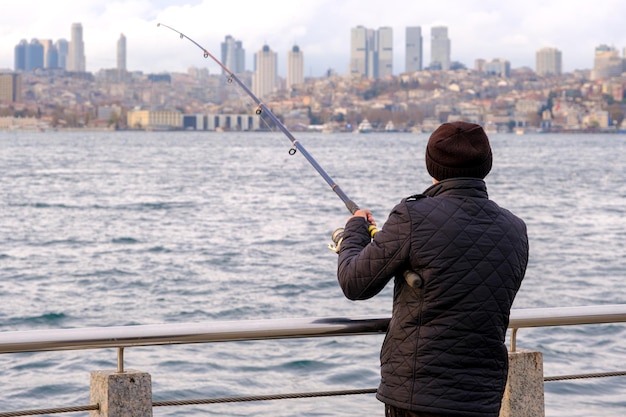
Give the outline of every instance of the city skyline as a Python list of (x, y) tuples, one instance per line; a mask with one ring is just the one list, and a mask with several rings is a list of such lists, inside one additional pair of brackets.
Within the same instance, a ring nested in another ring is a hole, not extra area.
[[(86, 68), (85, 47), (82, 35), (82, 23), (72, 23), (71, 28), (71, 40), (60, 39), (56, 41), (49, 39), (40, 40), (34, 37), (30, 42), (24, 39), (14, 47), (14, 67), (16, 71), (31, 71), (39, 68), (64, 69), (71, 72), (88, 72)], [(359, 74), (369, 78), (381, 78), (398, 75), (393, 69), (394, 54), (393, 47), (393, 29), (389, 27), (374, 29), (359, 26), (351, 29), (350, 62), (347, 74)], [(280, 87), (279, 77), (286, 78), (287, 89), (304, 82), (304, 53), (297, 44), (287, 51), (287, 77), (281, 77), (278, 68), (278, 53), (271, 50), (270, 46), (266, 44), (253, 56), (252, 89), (260, 96), (273, 92)], [(626, 47), (620, 53), (615, 47), (603, 44), (595, 47), (591, 79), (617, 77), (626, 71)], [(431, 27), (431, 55), (429, 65), (423, 69), (444, 70), (454, 69), (458, 62), (451, 60), (451, 40), (448, 36), (448, 28), (444, 26)], [(422, 52), (424, 40), (421, 34), (421, 27), (407, 27), (405, 31), (405, 69), (399, 73), (422, 71)], [(235, 40), (231, 35), (227, 35), (221, 45), (221, 62), (235, 74), (250, 70), (245, 65), (245, 52), (242, 41)], [(562, 53), (558, 48), (544, 47), (535, 52), (535, 68), (529, 68), (541, 76), (562, 74)], [(489, 60), (479, 58), (474, 61), (473, 71), (506, 77), (510, 77), (511, 63), (507, 58), (496, 58)], [(119, 75), (128, 71), (126, 64), (126, 36), (120, 33), (116, 51), (116, 69)], [(222, 75), (227, 70), (221, 65)]]
[(350, 29), (360, 25), (373, 28), (390, 27), (393, 31), (393, 72), (398, 75), (405, 69), (405, 28), (420, 26), (422, 31), (424, 65), (428, 65), (430, 55), (430, 34), (433, 26), (446, 26), (452, 43), (451, 59), (472, 68), (476, 59), (507, 59), (515, 69), (524, 66), (535, 68), (536, 51), (548, 47), (562, 50), (563, 72), (593, 68), (595, 47), (602, 44), (610, 45), (621, 51), (626, 44), (626, 35), (621, 29), (621, 17), (626, 11), (626, 5), (614, 0), (600, 0), (594, 3), (557, 0), (533, 0), (520, 4), (451, 0), (422, 5), (390, 0), (382, 7), (372, 0), (333, 2), (323, 0), (305, 4), (288, 4), (272, 0), (260, 4), (243, 0), (234, 0), (226, 4), (198, 0), (183, 2), (164, 0), (151, 0), (143, 2), (109, 3), (99, 0), (87, 0), (78, 4), (63, 0), (51, 2), (24, 0), (9, 6), (0, 18), (0, 69), (13, 68), (13, 47), (23, 39), (69, 39), (71, 23), (82, 22), (87, 71), (92, 72), (116, 67), (116, 43), (121, 32), (127, 37), (127, 67), (130, 71), (159, 72), (184, 72), (190, 67), (208, 67), (213, 74), (221, 72), (189, 46), (182, 47), (178, 37), (157, 28), (155, 23), (162, 22), (177, 28), (218, 56), (224, 36), (231, 35), (242, 42), (246, 51), (246, 62), (252, 62), (253, 53), (266, 44), (278, 53), (278, 68), (280, 77), (286, 77), (288, 51), (296, 44), (306, 54), (304, 76), (321, 76), (330, 68), (343, 75), (348, 71), (350, 55)]

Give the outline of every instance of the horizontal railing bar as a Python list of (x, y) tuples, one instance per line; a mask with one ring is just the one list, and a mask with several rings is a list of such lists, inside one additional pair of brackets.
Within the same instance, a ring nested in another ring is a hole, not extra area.
[(314, 318), (312, 319), (276, 319), (164, 324), (40, 330), (0, 332), (0, 353), (111, 348), (139, 346), (183, 344), (292, 338), (300, 338), (385, 333), (390, 319), (370, 318)]
[[(389, 323), (389, 318), (362, 317), (352, 318), (275, 319), (162, 324), (83, 328), (0, 332), (0, 353), (112, 348), (139, 346), (183, 344), (274, 339), (321, 337), (384, 333)], [(510, 319), (509, 328), (518, 328), (626, 322), (626, 305), (601, 305), (597, 306), (525, 309), (512, 310)]]
[(626, 322), (626, 305), (622, 304), (616, 305), (602, 305), (571, 307), (541, 308), (531, 309), (516, 309), (511, 311), (509, 328), (522, 328), (590, 324), (596, 324)]

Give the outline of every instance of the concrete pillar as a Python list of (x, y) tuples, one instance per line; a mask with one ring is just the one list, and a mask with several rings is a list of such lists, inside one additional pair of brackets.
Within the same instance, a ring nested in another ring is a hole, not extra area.
[(508, 378), (503, 398), (499, 417), (545, 417), (543, 362), (541, 352), (533, 351), (519, 350), (514, 352), (509, 352), (509, 365)]
[(100, 404), (100, 410), (90, 412), (90, 417), (152, 417), (152, 390), (150, 374), (134, 370), (128, 370), (121, 373), (114, 371), (95, 371), (91, 373), (90, 384), (90, 404)]

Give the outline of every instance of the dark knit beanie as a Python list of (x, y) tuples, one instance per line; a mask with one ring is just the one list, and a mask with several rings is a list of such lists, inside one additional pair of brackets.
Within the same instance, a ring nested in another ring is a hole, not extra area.
[(471, 123), (458, 121), (450, 123), (444, 123), (431, 134), (427, 145), (425, 157), (427, 170), (432, 177), (439, 181), (455, 177), (464, 177), (485, 178), (492, 168), (492, 153), (488, 138), (481, 126)]

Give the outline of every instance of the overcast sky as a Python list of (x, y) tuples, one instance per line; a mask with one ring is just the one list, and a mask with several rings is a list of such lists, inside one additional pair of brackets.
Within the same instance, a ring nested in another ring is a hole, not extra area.
[(438, 25), (447, 26), (451, 45), (451, 58), (473, 68), (475, 59), (503, 58), (509, 60), (513, 68), (525, 66), (535, 69), (535, 52), (542, 47), (556, 47), (562, 51), (564, 72), (593, 67), (594, 48), (603, 43), (621, 50), (626, 46), (626, 0), (434, 0), (426, 1), (404, 0), (178, 0), (17, 0), (4, 3), (0, 15), (0, 68), (14, 69), (14, 47), (22, 39), (70, 39), (71, 24), (77, 22), (83, 25), (87, 71), (116, 67), (116, 43), (122, 33), (127, 37), (127, 69), (148, 72), (185, 71), (190, 67), (207, 67), (214, 73), (219, 72), (196, 46), (157, 24), (161, 22), (178, 29), (220, 58), (220, 44), (227, 34), (242, 42), (246, 53), (246, 68), (253, 69), (253, 56), (265, 43), (278, 54), (279, 74), (286, 74), (286, 52), (296, 43), (304, 53), (305, 75), (320, 76), (330, 67), (340, 74), (347, 73), (350, 45), (350, 29), (359, 25), (375, 29), (385, 26), (393, 27), (395, 74), (403, 72), (405, 32), (406, 26), (421, 26), (424, 40), (424, 64), (430, 64), (430, 27)]

